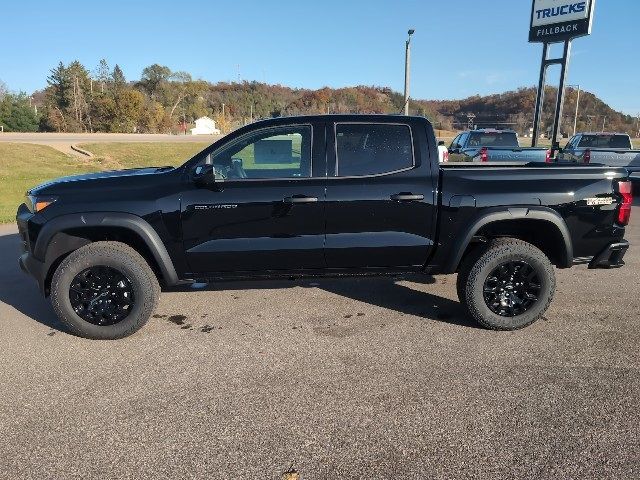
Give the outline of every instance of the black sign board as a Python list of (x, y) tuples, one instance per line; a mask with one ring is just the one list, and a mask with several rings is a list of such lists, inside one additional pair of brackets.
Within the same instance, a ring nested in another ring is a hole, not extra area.
[(529, 37), (529, 42), (555, 43), (590, 34), (591, 30), (595, 0), (533, 0)]

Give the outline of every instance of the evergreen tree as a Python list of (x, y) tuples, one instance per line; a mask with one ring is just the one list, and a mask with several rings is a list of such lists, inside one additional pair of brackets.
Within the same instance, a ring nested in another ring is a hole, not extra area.
[(50, 70), (50, 74), (47, 78), (47, 82), (49, 86), (47, 93), (51, 103), (62, 110), (66, 110), (69, 103), (69, 96), (68, 92), (71, 87), (71, 83), (68, 74), (67, 69), (63, 63), (59, 62), (57, 66)]
[(100, 62), (97, 68), (96, 67), (95, 77), (98, 83), (99, 83), (100, 93), (104, 93), (111, 79), (110, 69), (106, 60), (107, 59), (102, 58)]
[(116, 64), (113, 70), (112, 75), (112, 79), (114, 86), (116, 90), (126, 85), (126, 79), (123, 72), (119, 66), (120, 65)]
[(29, 105), (29, 98), (24, 92), (16, 95), (7, 93), (0, 99), (0, 123), (5, 131), (24, 132), (33, 132), (38, 130), (39, 126), (39, 119), (34, 109)]

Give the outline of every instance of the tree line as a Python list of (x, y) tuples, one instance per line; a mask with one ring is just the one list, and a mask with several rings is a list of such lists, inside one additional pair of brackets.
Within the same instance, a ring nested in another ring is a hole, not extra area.
[[(461, 100), (439, 101), (427, 101), (427, 105), (438, 113), (444, 129), (466, 129), (469, 123), (469, 114), (474, 115), (470, 122), (479, 127), (495, 127), (510, 128), (525, 135), (533, 125), (533, 114), (535, 106), (536, 88), (529, 87), (503, 93), (485, 96), (474, 96)], [(577, 89), (571, 87), (566, 89), (560, 132), (569, 137), (573, 132), (574, 120), (576, 124), (576, 131), (611, 131), (624, 132), (636, 137), (640, 128), (638, 118), (616, 111), (592, 93), (580, 90), (579, 99)], [(555, 104), (558, 88), (546, 86), (544, 100), (540, 132), (546, 132), (551, 129), (555, 112)]]
[[(30, 96), (23, 93), (10, 93), (0, 81), (0, 123), (6, 131), (102, 132), (147, 133), (177, 133), (185, 130), (199, 117), (208, 116), (216, 120), (217, 126), (225, 133), (252, 120), (286, 115), (332, 113), (401, 113), (404, 102), (403, 95), (387, 87), (361, 86), (340, 88), (300, 89), (251, 81), (214, 83), (192, 78), (188, 72), (173, 71), (167, 66), (154, 64), (144, 68), (139, 79), (129, 81), (116, 63), (112, 68), (104, 58), (92, 71), (77, 61), (59, 64), (50, 70), (46, 87)], [(475, 125), (511, 128), (525, 134), (532, 125), (536, 88), (521, 88), (515, 91), (486, 96), (476, 96), (461, 100), (443, 101), (411, 100), (410, 113), (428, 117), (438, 129), (455, 130), (467, 128), (469, 114), (475, 115)], [(637, 134), (637, 119), (615, 111), (591, 93), (581, 92), (577, 130), (598, 129), (604, 120), (606, 129)], [(576, 90), (568, 89), (564, 110), (563, 131), (572, 131), (577, 94)], [(552, 121), (554, 101), (546, 101), (543, 113), (543, 131)], [(555, 99), (555, 89), (548, 87), (546, 99)]]
[[(7, 130), (69, 132), (177, 133), (184, 130), (196, 119), (205, 115), (213, 118), (223, 133), (255, 119), (297, 114), (340, 113), (396, 113), (401, 111), (403, 104), (402, 95), (387, 88), (359, 86), (336, 89), (324, 88), (318, 90), (298, 89), (252, 81), (212, 83), (192, 78), (188, 72), (173, 71), (167, 66), (154, 64), (144, 68), (138, 80), (127, 80), (122, 70), (117, 64), (112, 67), (103, 59), (92, 71), (76, 60), (65, 65), (61, 62), (49, 71), (46, 88), (31, 95), (5, 93), (6, 103), (11, 105), (11, 112), (0, 113), (0, 122)], [(423, 105), (416, 108), (416, 113), (436, 115)]]

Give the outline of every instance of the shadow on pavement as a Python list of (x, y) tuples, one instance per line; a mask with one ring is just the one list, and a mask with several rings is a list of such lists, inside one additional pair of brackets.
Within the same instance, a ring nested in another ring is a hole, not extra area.
[[(323, 290), (355, 300), (406, 314), (460, 326), (475, 328), (481, 328), (470, 319), (459, 302), (450, 300), (430, 293), (410, 288), (391, 278), (372, 278), (354, 281), (348, 279), (332, 281), (323, 281), (320, 286)], [(435, 284), (435, 279), (430, 276), (408, 276), (403, 278), (415, 283)]]
[(427, 275), (404, 275), (398, 278), (386, 277), (352, 278), (328, 278), (293, 280), (267, 280), (220, 282), (209, 284), (202, 288), (180, 287), (172, 290), (186, 292), (265, 289), (282, 289), (296, 287), (315, 287), (334, 294), (401, 313), (460, 326), (475, 328), (480, 328), (474, 321), (470, 319), (459, 302), (455, 301), (422, 291), (413, 289), (398, 282), (404, 280), (420, 284), (435, 284), (435, 278)]
[(20, 254), (20, 240), (18, 234), (0, 235), (0, 301), (12, 307), (32, 319), (46, 326), (57, 330), (64, 331), (64, 327), (58, 320), (48, 300), (43, 297), (33, 279), (21, 271), (17, 261)]
[[(378, 278), (338, 279), (324, 278), (316, 280), (274, 280), (222, 282), (208, 285), (202, 289), (183, 288), (171, 289), (175, 291), (192, 292), (204, 290), (215, 291), (228, 290), (281, 289), (299, 286), (320, 288), (337, 295), (402, 313), (462, 326), (477, 328), (476, 324), (467, 318), (461, 305), (457, 302), (428, 293), (410, 288), (389, 277)], [(50, 328), (65, 331), (64, 327), (58, 320), (48, 300), (41, 295), (34, 280), (20, 270), (17, 260), (20, 254), (20, 240), (18, 234), (0, 235), (0, 301), (14, 308), (28, 317)], [(430, 284), (436, 283), (432, 276), (416, 275), (408, 275), (401, 278), (415, 283)]]

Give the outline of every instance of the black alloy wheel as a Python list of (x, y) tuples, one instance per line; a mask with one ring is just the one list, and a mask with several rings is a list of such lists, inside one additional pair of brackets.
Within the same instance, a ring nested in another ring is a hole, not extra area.
[(483, 292), (484, 301), (489, 309), (494, 313), (503, 317), (514, 317), (523, 314), (532, 308), (538, 301), (542, 285), (538, 273), (534, 267), (522, 260), (514, 260), (498, 265), (487, 277), (484, 283)]
[(92, 324), (100, 326), (114, 325), (124, 320), (132, 311), (135, 299), (132, 283), (123, 273), (111, 267), (100, 265), (96, 265), (83, 270), (74, 277), (69, 287), (69, 297), (71, 305), (76, 314), (84, 320)]

